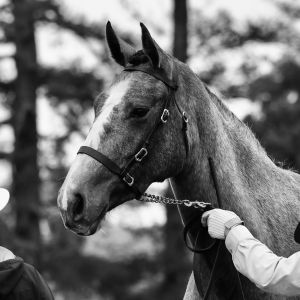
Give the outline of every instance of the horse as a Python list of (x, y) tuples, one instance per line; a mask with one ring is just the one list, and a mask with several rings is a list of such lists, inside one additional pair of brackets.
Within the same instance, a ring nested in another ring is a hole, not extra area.
[[(189, 67), (161, 49), (145, 26), (141, 23), (142, 50), (138, 51), (126, 42), (118, 37), (108, 21), (106, 29), (108, 46), (113, 59), (125, 69), (119, 73), (109, 88), (100, 94), (94, 101), (95, 118), (84, 144), (91, 152), (80, 151), (72, 164), (58, 195), (58, 204), (65, 226), (77, 234), (86, 236), (94, 234), (100, 227), (106, 213), (118, 205), (140, 196), (151, 183), (169, 179), (176, 198), (206, 201), (217, 207), (217, 196), (211, 174), (208, 158), (214, 159), (215, 171), (224, 208), (231, 210), (241, 217), (254, 236), (264, 243), (278, 255), (288, 256), (300, 249), (293, 239), (293, 232), (299, 222), (300, 210), (300, 176), (292, 171), (278, 167), (268, 155), (249, 128), (232, 113), (223, 103), (200, 79)], [(198, 258), (199, 272), (197, 282), (191, 273), (184, 300), (202, 299), (212, 267), (213, 253), (203, 253)], [(211, 291), (210, 299), (241, 299), (233, 293), (227, 294), (233, 284), (231, 280), (232, 268), (228, 268), (231, 257), (226, 248), (221, 254), (218, 276)], [(286, 297), (268, 294), (260, 290), (246, 278), (242, 277), (241, 281), (246, 299), (286, 299)], [(184, 224), (196, 213), (197, 208), (180, 206), (179, 212)]]

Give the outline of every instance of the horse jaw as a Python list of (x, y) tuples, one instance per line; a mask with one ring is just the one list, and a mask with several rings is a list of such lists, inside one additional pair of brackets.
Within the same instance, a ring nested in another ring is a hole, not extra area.
[[(90, 157), (83, 155), (78, 155), (74, 161), (60, 190), (57, 201), (65, 227), (77, 234), (86, 236), (94, 234), (97, 230), (101, 228), (101, 223), (110, 207), (115, 201), (125, 201), (124, 196), (122, 196), (122, 187), (118, 178), (116, 178), (106, 171), (103, 166), (96, 162)], [(81, 198), (83, 200), (77, 200)]]

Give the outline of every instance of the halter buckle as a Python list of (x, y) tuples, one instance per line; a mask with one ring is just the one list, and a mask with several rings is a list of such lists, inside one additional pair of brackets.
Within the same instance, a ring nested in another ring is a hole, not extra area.
[(141, 162), (145, 157), (146, 155), (147, 157), (148, 152), (146, 148), (145, 149), (144, 147), (140, 149), (135, 155), (135, 159), (137, 162)]
[(166, 123), (170, 114), (168, 109), (164, 109), (162, 114), (161, 117), (161, 121), (164, 123)]
[(134, 179), (129, 173), (125, 173), (127, 174), (122, 178), (125, 183), (129, 186), (132, 186), (134, 183)]

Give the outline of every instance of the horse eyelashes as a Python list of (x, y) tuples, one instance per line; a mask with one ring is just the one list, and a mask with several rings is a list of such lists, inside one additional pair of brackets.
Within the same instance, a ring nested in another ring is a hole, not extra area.
[(130, 116), (130, 117), (135, 118), (140, 118), (144, 117), (148, 114), (149, 110), (149, 108), (135, 108), (131, 111)]

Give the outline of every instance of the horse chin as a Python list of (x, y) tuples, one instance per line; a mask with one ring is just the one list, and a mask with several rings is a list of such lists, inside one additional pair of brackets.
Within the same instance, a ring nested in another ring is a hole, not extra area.
[[(95, 234), (101, 228), (101, 224), (105, 217), (106, 213), (112, 210), (118, 206), (130, 200), (134, 199), (134, 195), (130, 194), (124, 195), (124, 190), (118, 191), (120, 190), (116, 189), (113, 192), (107, 205), (103, 206), (101, 211), (100, 211), (98, 217), (97, 215), (96, 217), (94, 213), (94, 219), (90, 214), (89, 218), (93, 218), (93, 221), (86, 221), (89, 219), (83, 219), (81, 223), (75, 224), (74, 223), (72, 227), (66, 223), (65, 224), (66, 228), (67, 228), (76, 234), (80, 236), (89, 236)], [(96, 208), (94, 211), (95, 212)]]
[(103, 221), (106, 214), (106, 213), (110, 211), (116, 207), (130, 200), (132, 200), (132, 197), (126, 197), (122, 199), (120, 199), (117, 201), (113, 201), (107, 208), (102, 211), (96, 221), (91, 224), (87, 231), (83, 232), (83, 231), (76, 232), (75, 230), (76, 234), (77, 234), (81, 236), (89, 236), (95, 234), (99, 229), (100, 231), (102, 221)]
[(97, 221), (99, 220), (96, 221), (89, 227), (87, 231), (84, 232), (80, 231), (75, 231), (77, 230), (73, 231), (78, 235), (83, 236), (89, 236), (95, 234), (98, 230), (99, 229), (101, 228), (101, 220)]
[(68, 228), (72, 231), (78, 235), (83, 236), (89, 236), (95, 234), (99, 229), (100, 231), (102, 221), (103, 221), (108, 210), (108, 206), (107, 206), (103, 208), (99, 215), (94, 221), (89, 224), (86, 223), (81, 225), (74, 226), (73, 228)]

